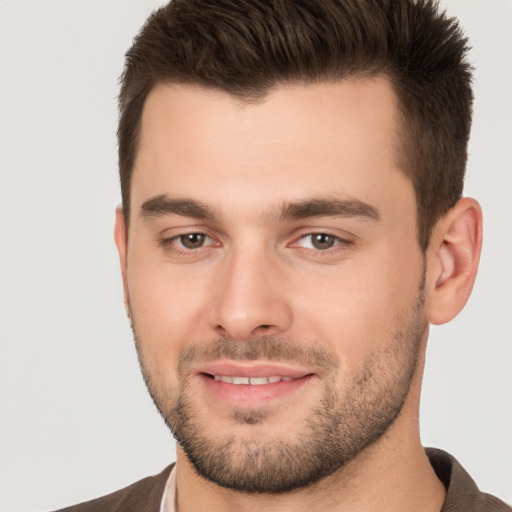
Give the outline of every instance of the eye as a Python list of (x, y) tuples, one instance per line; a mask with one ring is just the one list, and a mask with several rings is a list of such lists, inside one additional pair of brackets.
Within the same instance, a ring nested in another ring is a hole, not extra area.
[(188, 249), (195, 249), (203, 246), (207, 237), (205, 234), (201, 233), (188, 233), (190, 234), (180, 235), (178, 239), (182, 246)]
[(342, 243), (349, 244), (350, 242), (342, 239), (339, 237), (326, 233), (310, 233), (312, 234), (305, 235), (300, 238), (298, 242), (298, 245), (303, 248), (316, 250), (323, 251), (330, 249)]
[(206, 246), (215, 244), (215, 242), (212, 238), (203, 233), (197, 232), (193, 232), (191, 233), (187, 233), (176, 236), (170, 239), (163, 240), (162, 243), (163, 246), (172, 245), (177, 246), (177, 248), (192, 250), (199, 249)]

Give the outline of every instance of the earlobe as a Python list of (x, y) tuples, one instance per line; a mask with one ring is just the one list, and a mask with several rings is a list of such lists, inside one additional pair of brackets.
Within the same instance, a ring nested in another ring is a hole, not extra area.
[(130, 316), (130, 311), (128, 299), (127, 276), (127, 238), (125, 218), (121, 207), (116, 207), (116, 216), (114, 232), (114, 238), (118, 252), (123, 284), (125, 306), (128, 316)]
[(482, 242), (482, 213), (478, 202), (470, 198), (463, 198), (440, 220), (432, 236), (429, 252), (430, 288), (430, 297), (428, 311), (429, 321), (434, 324), (443, 324), (454, 318), (463, 308), (467, 302), (471, 293), (477, 272)]

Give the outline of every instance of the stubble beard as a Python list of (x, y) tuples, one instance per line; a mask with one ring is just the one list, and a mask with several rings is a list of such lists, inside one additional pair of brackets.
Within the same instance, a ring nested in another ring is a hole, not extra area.
[[(143, 376), (153, 401), (192, 465), (200, 476), (220, 486), (241, 492), (274, 494), (288, 492), (311, 485), (341, 469), (384, 435), (399, 416), (409, 392), (416, 368), (427, 325), (423, 310), (423, 283), (417, 301), (408, 316), (396, 322), (400, 327), (395, 332), (385, 334), (380, 349), (370, 355), (359, 373), (341, 391), (339, 380), (339, 363), (336, 356), (322, 349), (301, 345), (282, 338), (263, 337), (246, 343), (223, 338), (204, 349), (194, 345), (184, 349), (179, 358), (179, 372), (180, 382), (178, 390), (165, 389), (145, 358), (144, 345), (138, 334), (132, 315), (132, 325)], [(233, 429), (223, 435), (212, 434), (194, 406), (187, 371), (189, 364), (198, 360), (215, 360), (221, 357), (238, 360), (297, 361), (322, 368), (321, 380), (324, 386), (322, 398), (310, 412), (299, 428), (294, 425), (297, 435), (290, 435), (282, 439), (267, 439), (257, 433), (258, 425), (265, 422), (265, 411), (253, 410), (233, 413)], [(236, 435), (236, 424), (243, 424), (245, 432), (250, 424), (255, 429), (254, 436)]]

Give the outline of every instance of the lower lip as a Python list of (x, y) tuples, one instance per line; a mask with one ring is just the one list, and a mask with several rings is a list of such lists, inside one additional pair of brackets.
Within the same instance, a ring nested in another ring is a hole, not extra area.
[(253, 409), (267, 405), (271, 402), (291, 395), (311, 381), (314, 375), (307, 375), (301, 378), (288, 381), (284, 381), (259, 385), (239, 385), (231, 384), (216, 380), (209, 376), (201, 373), (199, 376), (203, 384), (206, 388), (208, 392), (227, 405), (243, 408), (249, 408)]

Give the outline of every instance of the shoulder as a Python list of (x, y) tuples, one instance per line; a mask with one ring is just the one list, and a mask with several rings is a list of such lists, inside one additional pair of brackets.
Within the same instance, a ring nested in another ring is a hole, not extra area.
[(512, 512), (512, 508), (497, 498), (491, 495), (480, 491), (474, 481), (455, 458), (449, 454), (441, 450), (427, 447), (426, 452), (432, 466), (438, 477), (443, 483), (447, 490), (446, 499), (441, 512)]
[(167, 480), (174, 465), (173, 463), (159, 474), (145, 478), (111, 494), (86, 502), (62, 509), (56, 512), (135, 512), (158, 512)]

